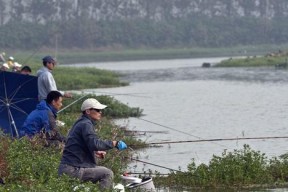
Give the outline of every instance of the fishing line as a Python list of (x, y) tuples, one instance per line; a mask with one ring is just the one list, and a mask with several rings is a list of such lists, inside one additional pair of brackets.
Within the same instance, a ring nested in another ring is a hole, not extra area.
[(149, 120), (148, 120), (138, 117), (138, 119), (151, 123), (165, 128), (178, 132), (191, 136), (199, 139), (203, 139), (200, 137), (196, 136), (189, 133), (178, 130), (164, 125), (158, 124), (160, 123), (153, 122)]
[[(187, 143), (192, 143), (203, 142), (209, 142), (213, 141), (214, 142), (223, 141), (244, 140), (257, 140), (274, 139), (288, 139), (288, 136), (277, 136), (273, 137), (246, 137), (238, 138), (240, 137), (232, 138), (221, 138), (209, 139), (195, 140), (177, 141), (158, 142), (147, 143), (144, 145), (147, 145), (168, 144)], [(129, 145), (132, 146), (144, 146), (142, 145)]]
[[(26, 65), (27, 65), (27, 62), (37, 53), (42, 49), (39, 48), (35, 49), (35, 50), (32, 54), (28, 56), (26, 60), (24, 60), (23, 64)], [(46, 45), (48, 41), (49, 43), (50, 39), (48, 38), (46, 39), (41, 43), (45, 45), (45, 43)]]
[[(154, 124), (168, 129), (178, 132), (194, 137), (202, 140), (206, 140), (205, 139), (195, 135), (193, 135), (189, 133), (178, 130), (174, 128), (169, 127), (158, 123), (154, 122), (138, 117), (138, 119)], [(227, 146), (221, 144), (215, 143), (213, 143), (211, 140), (211, 143), (215, 144), (220, 146), (223, 147), (227, 148)]]
[[(27, 59), (22, 62), (24, 63), (22, 64), (27, 65), (27, 63), (36, 53), (40, 51), (39, 47), (38, 49), (37, 49), (28, 57), (27, 58)], [(46, 41), (45, 40), (45, 42), (46, 42)]]

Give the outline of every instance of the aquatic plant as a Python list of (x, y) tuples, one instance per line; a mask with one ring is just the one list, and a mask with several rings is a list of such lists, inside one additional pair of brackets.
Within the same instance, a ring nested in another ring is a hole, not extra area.
[(188, 165), (188, 171), (184, 172), (175, 172), (171, 173), (166, 177), (159, 175), (155, 180), (155, 184), (159, 187), (166, 187), (182, 189), (185, 188), (196, 189), (220, 189), (218, 188), (227, 189), (235, 189), (264, 188), (278, 186), (285, 186), (288, 179), (287, 175), (288, 173), (288, 157), (274, 157), (268, 160), (267, 156), (259, 151), (252, 150), (249, 145), (244, 145), (243, 149), (231, 151), (233, 152), (224, 151), (221, 156), (212, 155), (213, 156), (208, 165), (204, 164), (201, 164), (197, 166), (194, 160)]

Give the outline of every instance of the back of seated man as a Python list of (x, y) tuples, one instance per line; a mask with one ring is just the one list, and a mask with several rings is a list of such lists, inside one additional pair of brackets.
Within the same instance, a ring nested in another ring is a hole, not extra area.
[(36, 109), (31, 112), (26, 119), (24, 123), (20, 132), (21, 137), (22, 136), (26, 135), (30, 138), (38, 134), (42, 137), (46, 139), (46, 145), (57, 144), (59, 143), (54, 141), (65, 142), (66, 139), (59, 132), (56, 128), (57, 127), (56, 123), (57, 113), (60, 109), (62, 106), (62, 95), (60, 92), (56, 91), (51, 91), (47, 96), (47, 100), (42, 100), (36, 107)]

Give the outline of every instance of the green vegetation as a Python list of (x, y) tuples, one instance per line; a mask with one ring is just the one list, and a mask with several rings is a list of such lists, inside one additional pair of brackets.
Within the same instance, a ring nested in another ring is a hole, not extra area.
[(264, 66), (269, 67), (275, 67), (276, 65), (283, 64), (287, 63), (288, 56), (282, 56), (278, 57), (255, 57), (239, 58), (235, 59), (234, 57), (232, 60), (232, 58), (225, 60), (224, 60), (214, 66), (217, 67), (260, 67)]
[(88, 88), (103, 88), (107, 87), (124, 86), (129, 84), (127, 83), (121, 82), (119, 81), (119, 77), (116, 73), (105, 70), (102, 70), (94, 68), (80, 68), (76, 69), (74, 68), (58, 67), (60, 68), (56, 68), (53, 72), (53, 74), (57, 83), (57, 87), (61, 90), (67, 90), (76, 89), (76, 90)]
[(262, 152), (252, 150), (248, 145), (244, 145), (243, 149), (230, 152), (224, 151), (221, 156), (213, 156), (208, 165), (204, 164), (201, 164), (197, 166), (194, 160), (188, 165), (188, 172), (182, 172), (172, 173), (167, 177), (163, 177), (159, 176), (154, 179), (156, 184), (160, 187), (169, 187), (170, 189), (185, 190), (189, 189), (191, 190), (204, 191), (216, 189), (220, 191), (227, 190), (251, 189), (260, 188), (283, 187), (288, 186), (288, 180), (287, 176), (288, 172), (288, 159), (286, 155), (276, 158), (268, 159)]
[[(67, 177), (57, 177), (57, 171), (61, 156), (61, 152), (62, 148), (44, 147), (43, 140), (37, 137), (29, 141), (26, 137), (16, 140), (0, 134), (0, 176), (4, 181), (6, 185), (0, 185), (0, 191), (72, 191), (78, 186), (78, 190), (73, 191), (83, 191), (86, 187), (90, 191), (100, 191), (96, 185), (91, 183), (83, 183), (78, 180)], [(142, 143), (141, 141), (129, 136), (125, 136), (125, 130), (120, 128), (114, 124), (111, 118), (134, 117), (140, 116), (143, 111), (138, 108), (131, 108), (121, 103), (110, 97), (105, 96), (97, 97), (100, 102), (106, 103), (109, 106), (108, 110), (104, 110), (105, 117), (97, 126), (99, 136), (104, 139), (116, 140), (123, 139), (129, 145)], [(98, 164), (111, 168), (115, 174), (115, 182), (119, 181), (119, 175), (124, 172), (128, 162), (124, 159), (132, 152), (128, 150), (122, 151), (110, 150), (104, 160), (99, 160)], [(61, 128), (61, 132), (66, 135), (68, 131), (79, 116), (81, 115), (79, 111), (82, 100), (59, 114), (58, 119), (66, 122), (65, 126)], [(72, 102), (70, 98), (69, 100), (65, 100), (65, 104)], [(75, 100), (81, 96), (76, 96), (72, 99)], [(92, 95), (87, 95), (87, 97), (96, 97)]]

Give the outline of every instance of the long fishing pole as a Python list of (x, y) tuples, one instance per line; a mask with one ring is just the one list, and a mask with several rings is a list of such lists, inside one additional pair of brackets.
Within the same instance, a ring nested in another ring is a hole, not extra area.
[[(168, 129), (178, 132), (194, 137), (202, 140), (206, 140), (205, 139), (195, 135), (182, 131), (178, 130), (174, 128), (170, 127), (154, 122), (153, 122), (149, 120), (148, 120), (138, 117), (138, 119), (154, 124)], [(226, 148), (227, 146), (215, 143), (215, 144)]]
[(69, 107), (83, 98), (87, 96), (86, 94), (82, 96), (68, 105), (63, 108), (57, 112), (58, 114)]
[(178, 170), (163, 166), (152, 163), (151, 163), (137, 159), (130, 157), (124, 157), (124, 158), (139, 162), (151, 165), (162, 168), (167, 169), (171, 171), (179, 172), (184, 173), (183, 171)]
[[(144, 161), (130, 157), (124, 157), (124, 158), (132, 160), (143, 163), (143, 164), (147, 164), (162, 168), (172, 171), (184, 174), (188, 174), (193, 177), (200, 178), (202, 178), (203, 180), (204, 177), (192, 174), (188, 172), (185, 172), (178, 170), (167, 167), (152, 163), (150, 163), (146, 161)], [(160, 174), (162, 173), (158, 174), (159, 175), (170, 175), (168, 174)], [(135, 173), (133, 174), (137, 174), (137, 173)], [(141, 173), (138, 173), (138, 175), (139, 174)], [(155, 175), (157, 175), (156, 173)]]
[[(185, 143), (189, 143), (206, 142), (210, 142), (229, 141), (238, 140), (236, 141), (243, 140), (259, 140), (276, 139), (288, 139), (288, 136), (276, 136), (272, 137), (245, 137), (227, 138), (220, 138), (210, 139), (192, 140), (179, 141), (155, 142), (147, 143), (144, 145), (155, 145), (170, 144)], [(142, 146), (140, 145), (130, 145), (131, 147), (136, 146)]]
[[(92, 94), (89, 92), (85, 92), (83, 91), (81, 92), (85, 94), (79, 98), (63, 108), (56, 113), (59, 113), (66, 109), (72, 105), (88, 95), (88, 94)], [(124, 94), (122, 95), (134, 96), (136, 95), (128, 94)], [(96, 95), (94, 91), (91, 93)], [(102, 93), (100, 92), (96, 91), (98, 92), (96, 93)], [(140, 97), (142, 96), (137, 96)], [(144, 97), (143, 95), (142, 97)]]
[[(148, 96), (134, 95), (138, 93), (129, 93), (131, 94), (127, 93), (116, 93), (106, 92), (96, 91), (98, 93), (102, 93), (111, 95), (115, 96), (113, 95), (121, 95), (130, 96), (137, 97), (148, 98), (152, 98)], [(84, 92), (87, 94), (95, 94), (95, 91), (83, 91)]]
[(144, 172), (124, 172), (127, 173), (129, 175), (130, 174), (143, 175), (148, 175), (146, 174), (151, 175), (171, 175), (168, 173), (152, 173), (148, 172), (150, 173)]

